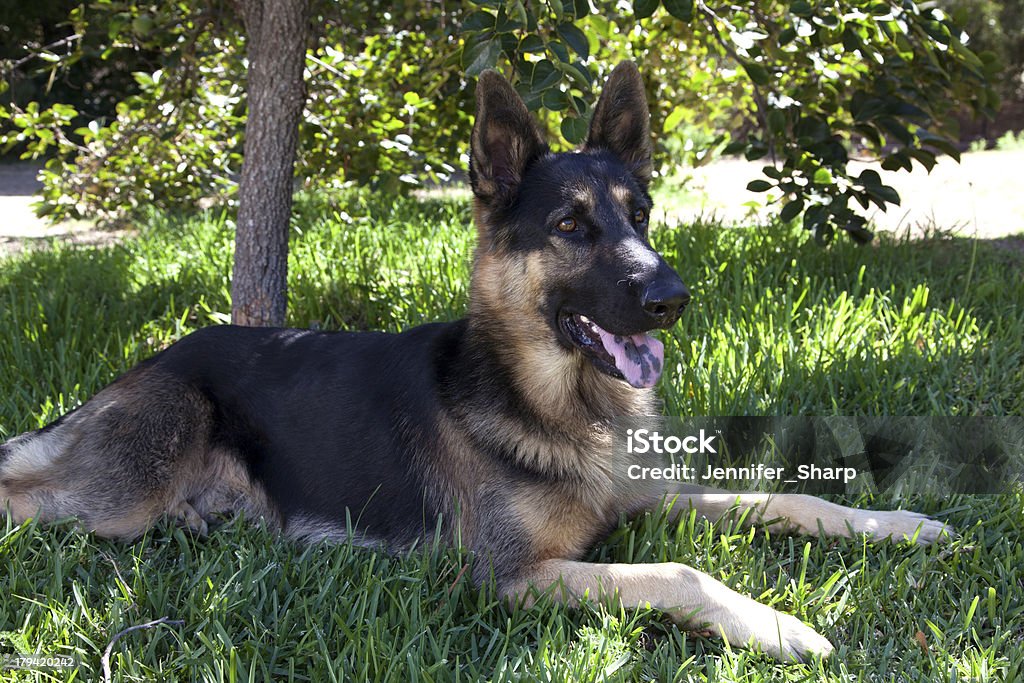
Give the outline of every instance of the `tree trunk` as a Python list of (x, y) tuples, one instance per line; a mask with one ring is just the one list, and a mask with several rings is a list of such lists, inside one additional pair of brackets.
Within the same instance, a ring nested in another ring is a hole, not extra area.
[(287, 304), (287, 267), (289, 222), (292, 204), (294, 164), (298, 139), (298, 128), (305, 99), (303, 74), (308, 28), (308, 0), (241, 0), (240, 5), (246, 29), (248, 65), (247, 84), (248, 108), (239, 196), (232, 289), (232, 323), (253, 326), (284, 326)]

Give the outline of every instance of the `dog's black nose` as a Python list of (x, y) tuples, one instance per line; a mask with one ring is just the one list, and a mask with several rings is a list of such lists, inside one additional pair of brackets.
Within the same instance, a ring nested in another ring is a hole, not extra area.
[(644, 311), (660, 325), (667, 326), (674, 324), (690, 300), (691, 296), (685, 285), (677, 278), (670, 279), (659, 279), (646, 286), (642, 296), (642, 304)]

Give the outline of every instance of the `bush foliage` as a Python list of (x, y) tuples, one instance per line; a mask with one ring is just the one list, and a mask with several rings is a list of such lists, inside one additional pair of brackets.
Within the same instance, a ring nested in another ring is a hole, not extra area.
[[(662, 167), (683, 157), (698, 163), (721, 151), (765, 160), (764, 176), (748, 184), (751, 190), (773, 192), (784, 222), (803, 216), (804, 226), (825, 242), (839, 229), (861, 240), (870, 237), (859, 209), (900, 203), (898, 195), (871, 170), (853, 176), (846, 168), (852, 152), (875, 155), (886, 169), (932, 168), (939, 154), (958, 155), (955, 113), (965, 107), (977, 114), (991, 114), (1000, 101), (992, 85), (1001, 65), (995, 52), (972, 52), (962, 28), (970, 16), (907, 0), (764, 0), (715, 6), (692, 0), (634, 0), (630, 12), (609, 0), (465, 0), (438, 7), (408, 1), (391, 4), (385, 12), (371, 2), (335, 3), (316, 1), (307, 57), (307, 92), (297, 174), (308, 188), (356, 181), (395, 190), (425, 180), (445, 180), (462, 169), (472, 110), (471, 87), (481, 70), (496, 67), (510, 77), (532, 110), (540, 112), (561, 147), (580, 142), (604, 72), (623, 59), (636, 59), (647, 79)], [(7, 61), (7, 81), (17, 80), (12, 65), (38, 67), (57, 77), (86, 55), (147, 67), (134, 73), (135, 87), (107, 115), (91, 118), (67, 101), (46, 106), (13, 98), (1, 111), (8, 149), (20, 144), (26, 156), (48, 155), (41, 212), (62, 216), (122, 217), (148, 205), (191, 207), (204, 198), (230, 202), (240, 168), (245, 102), (244, 31), (225, 0), (156, 3), (137, 0), (107, 0), (71, 10), (61, 52), (36, 44), (23, 59)]]

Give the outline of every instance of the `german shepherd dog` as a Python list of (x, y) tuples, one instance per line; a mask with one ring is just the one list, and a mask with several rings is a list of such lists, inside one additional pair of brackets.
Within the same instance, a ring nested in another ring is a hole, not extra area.
[(672, 327), (691, 298), (682, 280), (648, 242), (652, 145), (643, 83), (635, 64), (623, 63), (613, 71), (596, 106), (585, 145), (577, 153), (551, 153), (518, 93), (495, 71), (480, 76), (469, 166), (478, 236), (468, 316), (458, 322), (427, 324), (399, 334), (325, 332), (216, 326), (197, 331), (127, 372), (80, 407), (40, 430), (18, 436), (0, 446), (0, 501), (15, 521), (77, 517), (83, 527), (105, 537), (136, 538), (164, 515), (202, 533), (211, 520), (233, 513), (262, 518), (289, 538), (342, 539), (399, 551), (436, 534), (475, 552), (474, 581), (494, 580), (502, 596), (527, 600), (550, 587), (554, 599), (574, 602), (586, 595), (629, 607), (650, 604), (687, 628), (709, 628), (733, 644), (757, 647), (783, 661), (828, 654), (833, 645), (801, 621), (739, 594), (704, 573), (679, 563), (635, 565), (586, 563), (579, 560), (621, 517), (667, 507), (715, 519), (739, 508), (774, 530), (936, 541), (947, 527), (918, 513), (856, 510), (807, 496), (727, 493), (695, 488), (678, 497), (655, 491), (640, 495), (611, 464), (612, 418), (657, 414), (654, 386), (664, 366), (663, 347), (649, 332)]

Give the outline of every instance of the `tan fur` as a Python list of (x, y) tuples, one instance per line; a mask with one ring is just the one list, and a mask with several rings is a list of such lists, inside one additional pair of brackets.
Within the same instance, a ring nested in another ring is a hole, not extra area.
[(231, 515), (241, 513), (248, 519), (264, 519), (271, 528), (281, 529), (282, 523), (276, 509), (269, 499), (263, 487), (252, 481), (244, 466), (237, 458), (222, 450), (212, 449), (204, 454), (201, 468), (195, 476), (181, 478), (177, 486), (179, 501), (190, 501), (198, 514), (205, 518), (215, 515)]
[(531, 555), (541, 559), (550, 559), (579, 557), (592, 545), (597, 534), (604, 531), (613, 520), (608, 513), (612, 508), (612, 490), (609, 486), (599, 487), (594, 486), (583, 496), (584, 491), (578, 491), (576, 495), (552, 495), (552, 491), (540, 486), (526, 491), (515, 499), (515, 512), (524, 526), (531, 544)]
[(625, 186), (616, 184), (611, 187), (611, 196), (615, 202), (622, 206), (628, 206), (632, 195), (631, 191)]
[(631, 415), (649, 414), (654, 407), (653, 392), (636, 390), (597, 371), (578, 353), (563, 348), (551, 334), (549, 323), (541, 317), (539, 307), (544, 295), (543, 286), (564, 264), (547, 262), (548, 256), (538, 252), (521, 255), (478, 252), (472, 280), (471, 321), (486, 321), (488, 326), (498, 328), (490, 333), (501, 341), (499, 348), (506, 349), (509, 367), (523, 396), (534, 410), (546, 420), (575, 431), (590, 430), (592, 417), (610, 418)]

